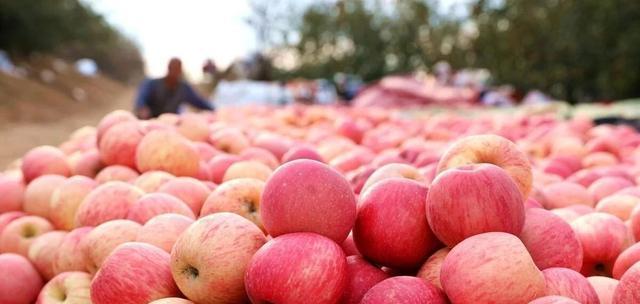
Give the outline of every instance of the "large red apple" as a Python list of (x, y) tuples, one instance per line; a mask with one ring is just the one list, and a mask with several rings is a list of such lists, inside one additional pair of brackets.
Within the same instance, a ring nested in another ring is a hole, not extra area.
[(361, 304), (393, 304), (397, 303), (416, 304), (444, 304), (448, 303), (446, 296), (435, 286), (418, 278), (407, 276), (396, 276), (385, 280), (372, 287), (363, 297)]
[(599, 299), (594, 289), (584, 276), (573, 270), (567, 268), (555, 267), (551, 267), (542, 271), (545, 278), (547, 295), (555, 295), (564, 296), (575, 300), (583, 304), (599, 304)]
[(359, 256), (347, 256), (347, 270), (348, 282), (340, 303), (349, 304), (355, 304), (360, 303), (361, 299), (369, 289), (378, 283), (388, 278), (390, 276), (380, 269), (372, 265), (361, 257)]
[(143, 224), (147, 222), (150, 219), (160, 214), (172, 213), (179, 214), (195, 219), (195, 216), (192, 210), (182, 201), (177, 197), (164, 193), (150, 193), (142, 196), (131, 206), (127, 215), (127, 219)]
[(71, 174), (69, 165), (63, 152), (57, 148), (50, 146), (41, 146), (32, 149), (26, 153), (22, 160), (21, 168), (25, 181), (29, 183), (36, 178), (42, 175), (50, 174), (55, 175), (68, 176)]
[(137, 234), (136, 241), (150, 244), (158, 247), (170, 253), (177, 239), (194, 221), (193, 219), (182, 215), (169, 213), (171, 214), (162, 214), (152, 218), (144, 224)]
[(199, 180), (189, 177), (179, 177), (168, 181), (160, 186), (157, 191), (158, 192), (166, 193), (174, 196), (181, 200), (190, 207), (194, 215), (198, 215), (205, 201), (211, 192), (207, 186)]
[(63, 303), (86, 304), (91, 304), (90, 291), (91, 276), (87, 272), (64, 272), (51, 279), (41, 290), (37, 300), (36, 304), (58, 304)]
[(33, 303), (43, 285), (43, 281), (37, 271), (25, 257), (15, 254), (10, 253), (0, 254), (0, 284), (0, 303), (5, 304), (29, 304)]
[(592, 276), (587, 278), (587, 279), (592, 286), (596, 292), (600, 301), (600, 304), (611, 304), (613, 300), (613, 295), (619, 283), (618, 280), (607, 277), (599, 276)]
[(107, 221), (117, 219), (122, 219), (126, 218), (132, 205), (144, 194), (139, 188), (123, 182), (117, 181), (108, 182), (97, 187), (88, 194), (78, 208), (75, 219), (75, 227), (88, 226), (96, 226)]
[(614, 293), (612, 303), (615, 304), (640, 303), (640, 288), (637, 287), (640, 285), (640, 262), (636, 262), (635, 264), (628, 269), (619, 281), (619, 284)]
[(441, 289), (442, 287), (440, 276), (441, 268), (445, 258), (451, 250), (446, 247), (440, 249), (431, 255), (421, 267), (418, 272), (416, 276), (428, 282)]
[(87, 269), (90, 273), (94, 273), (100, 268), (104, 261), (113, 250), (118, 246), (123, 243), (135, 241), (142, 226), (134, 221), (126, 220), (113, 220), (101, 224), (96, 227), (90, 232), (86, 236), (83, 241), (84, 251), (80, 254), (85, 254), (87, 261)]

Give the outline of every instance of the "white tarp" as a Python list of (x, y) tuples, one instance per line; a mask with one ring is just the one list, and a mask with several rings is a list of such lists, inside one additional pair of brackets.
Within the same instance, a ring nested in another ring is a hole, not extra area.
[(232, 106), (261, 105), (281, 105), (291, 103), (292, 99), (291, 93), (283, 86), (277, 83), (271, 82), (252, 81), (246, 80), (240, 80), (238, 81), (221, 81), (217, 86), (211, 97), (212, 101), (217, 108)]

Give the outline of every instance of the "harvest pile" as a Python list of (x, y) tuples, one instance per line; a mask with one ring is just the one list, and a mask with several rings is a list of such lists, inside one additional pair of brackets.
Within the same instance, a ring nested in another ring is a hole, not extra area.
[(81, 128), (58, 147), (47, 146), (32, 148), (15, 167), (0, 174), (0, 304), (50, 303), (345, 303), (640, 303), (640, 242), (640, 158), (640, 134), (627, 126), (594, 125), (587, 119), (558, 120), (552, 117), (490, 114), (467, 118), (453, 113), (408, 118), (392, 110), (319, 107), (225, 109), (217, 113), (169, 115), (142, 122), (123, 110), (110, 113), (95, 127)]

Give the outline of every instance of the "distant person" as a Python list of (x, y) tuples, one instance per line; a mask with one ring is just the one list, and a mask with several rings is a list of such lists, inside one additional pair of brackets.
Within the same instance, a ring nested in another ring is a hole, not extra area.
[(184, 102), (202, 110), (213, 110), (212, 106), (209, 102), (198, 95), (194, 90), (182, 77), (182, 64), (180, 59), (176, 58), (172, 58), (169, 62), (166, 77), (145, 80), (140, 87), (138, 96), (135, 102), (135, 114), (141, 119), (147, 119), (157, 117), (164, 113), (180, 113)]

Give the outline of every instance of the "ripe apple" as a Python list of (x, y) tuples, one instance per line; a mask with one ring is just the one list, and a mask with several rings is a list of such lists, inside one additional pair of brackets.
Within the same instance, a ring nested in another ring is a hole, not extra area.
[(284, 154), (292, 148), (294, 144), (289, 138), (273, 133), (261, 133), (253, 139), (253, 146), (261, 148), (266, 150), (273, 154), (277, 159), (283, 159)]
[(372, 174), (367, 180), (362, 188), (361, 192), (365, 192), (369, 188), (376, 183), (382, 180), (390, 178), (405, 178), (417, 181), (417, 182), (424, 183), (425, 179), (419, 172), (417, 168), (407, 164), (392, 163), (383, 166), (375, 170)]
[(288, 233), (274, 238), (257, 251), (250, 262), (245, 275), (246, 292), (253, 303), (338, 303), (348, 283), (346, 260), (344, 254), (339, 246), (330, 239), (314, 233), (301, 232), (299, 233)]
[(173, 297), (169, 298), (167, 298), (159, 299), (148, 303), (151, 304), (193, 304), (193, 302), (186, 299), (180, 298)]
[(237, 161), (230, 165), (225, 172), (223, 178), (223, 182), (239, 178), (253, 178), (261, 180), (266, 181), (272, 173), (272, 170), (266, 165), (262, 163), (255, 161)]
[(210, 160), (207, 163), (211, 176), (212, 181), (215, 183), (222, 183), (224, 175), (229, 167), (234, 163), (243, 160), (239, 156), (235, 155), (227, 154), (221, 154), (216, 156), (215, 156)]
[(296, 160), (280, 166), (266, 182), (261, 201), (260, 216), (267, 231), (271, 236), (277, 236), (288, 233), (297, 232), (313, 232), (328, 237), (338, 243), (342, 243), (355, 223), (356, 213), (356, 200), (354, 194), (345, 178), (333, 169), (322, 163), (311, 160)]
[(588, 187), (588, 191), (596, 202), (616, 192), (626, 188), (634, 186), (632, 182), (625, 178), (619, 177), (612, 177), (606, 176), (596, 180)]
[(57, 248), (59, 247), (67, 233), (63, 231), (50, 231), (39, 236), (34, 240), (29, 249), (28, 254), (29, 259), (44, 279), (47, 281), (55, 276), (53, 269), (53, 262)]
[(434, 235), (425, 219), (425, 203), (428, 191), (426, 187), (415, 181), (403, 178), (389, 178), (373, 184), (370, 189), (360, 197), (356, 222), (352, 232), (359, 252), (368, 259), (383, 266), (400, 269), (414, 269), (420, 266), (424, 261), (440, 244)]
[(562, 296), (552, 295), (550, 296), (545, 296), (534, 300), (529, 302), (528, 304), (581, 304), (581, 303), (569, 298)]
[(182, 201), (174, 196), (164, 193), (150, 193), (144, 195), (137, 200), (130, 208), (126, 218), (133, 221), (143, 224), (153, 217), (160, 214), (170, 213), (181, 214), (193, 219), (195, 219), (195, 216), (191, 209)]
[(205, 118), (197, 114), (191, 113), (186, 113), (179, 116), (177, 123), (176, 121), (177, 132), (186, 138), (193, 141), (206, 142), (209, 136), (209, 127), (207, 122)]
[(71, 171), (71, 175), (79, 175), (86, 176), (91, 178), (95, 177), (100, 170), (105, 166), (101, 161), (98, 149), (93, 148), (86, 151), (81, 152), (81, 151), (75, 153), (68, 158), (68, 162), (70, 166)]
[(192, 300), (198, 303), (240, 303), (246, 300), (244, 275), (251, 258), (266, 241), (265, 237), (262, 231), (250, 221), (238, 215), (226, 212), (222, 212), (203, 217), (191, 225), (177, 240), (171, 252), (171, 269), (175, 280), (182, 293)]
[(344, 252), (346, 256), (356, 255), (361, 256), (361, 254), (358, 250), (353, 238), (353, 234), (351, 232), (344, 241), (340, 245)]
[(250, 143), (246, 136), (239, 129), (229, 128), (222, 128), (211, 133), (208, 140), (216, 149), (229, 153), (234, 154), (239, 154), (241, 151), (250, 146)]
[(156, 216), (147, 221), (139, 230), (136, 239), (136, 241), (150, 244), (160, 248), (170, 253), (177, 239), (194, 221), (194, 219), (178, 214), (173, 214), (169, 213)]
[(66, 234), (56, 252), (53, 259), (53, 270), (55, 274), (58, 274), (69, 271), (87, 271), (87, 266), (89, 262), (88, 258), (85, 253), (86, 251), (86, 247), (83, 241), (86, 236), (94, 227), (81, 227), (73, 230)]
[(524, 303), (545, 295), (545, 283), (543, 274), (539, 271), (524, 245), (516, 236), (502, 232), (489, 232), (472, 236), (464, 240), (454, 247), (445, 258), (441, 270), (440, 277), (443, 288), (452, 303), (484, 303), (488, 302), (505, 303)]
[(640, 303), (640, 288), (638, 288), (640, 281), (640, 262), (636, 262), (635, 264), (628, 269), (619, 281), (619, 284), (614, 293), (612, 303), (615, 304), (636, 303)]
[(0, 236), (0, 252), (5, 253), (16, 253), (28, 258), (29, 248), (37, 237), (54, 229), (50, 222), (43, 218), (38, 216), (23, 216), (12, 221), (5, 227)]
[(442, 242), (451, 247), (470, 236), (486, 232), (498, 231), (511, 233), (517, 235), (521, 232), (525, 221), (523, 198), (516, 184), (509, 176), (506, 171), (497, 166), (490, 164), (476, 164), (450, 169), (439, 174), (433, 182), (427, 196), (426, 213), (429, 224), (434, 233)]
[(613, 194), (606, 197), (599, 201), (595, 209), (596, 211), (601, 212), (608, 213), (616, 216), (622, 220), (625, 221), (629, 219), (631, 215), (632, 209), (640, 204), (640, 197), (635, 196), (631, 195), (619, 194)]
[(451, 250), (446, 247), (440, 249), (431, 255), (421, 267), (418, 272), (416, 276), (428, 282), (441, 289), (442, 289), (442, 283), (441, 285), (440, 274), (443, 261)]
[(272, 153), (267, 150), (261, 148), (255, 147), (249, 147), (241, 151), (239, 155), (243, 160), (250, 160), (260, 162), (268, 166), (273, 170), (277, 168), (280, 163), (278, 159)]
[(415, 277), (405, 276), (398, 276), (386, 279), (378, 283), (366, 292), (360, 303), (365, 304), (392, 304), (396, 303), (417, 304), (444, 304), (448, 303), (446, 296), (436, 287), (432, 284)]
[(101, 185), (94, 189), (86, 196), (78, 208), (75, 219), (75, 227), (90, 226), (96, 226), (107, 221), (117, 219), (122, 219), (126, 218), (132, 205), (144, 194), (143, 191), (136, 187), (126, 183), (118, 181), (112, 181)]
[(121, 122), (132, 121), (136, 121), (136, 118), (131, 112), (119, 109), (109, 113), (102, 118), (98, 124), (96, 128), (97, 143), (99, 143), (101, 139), (108, 130), (113, 126)]
[(137, 121), (127, 121), (113, 125), (101, 138), (99, 143), (100, 157), (103, 163), (107, 165), (121, 165), (136, 169), (135, 155), (136, 157), (136, 150), (145, 135), (141, 124)]
[(23, 209), (26, 213), (39, 216), (49, 220), (50, 206), (50, 201), (53, 193), (66, 179), (66, 177), (59, 175), (41, 175), (30, 182), (26, 188), (24, 200)]
[(168, 181), (160, 186), (157, 191), (158, 192), (166, 193), (174, 196), (181, 200), (190, 207), (194, 215), (199, 215), (205, 201), (211, 192), (207, 186), (200, 181), (190, 177), (179, 177)]
[(56, 147), (48, 146), (39, 146), (28, 151), (23, 158), (21, 166), (22, 171), (25, 181), (29, 183), (36, 178), (40, 176), (49, 174), (52, 175), (68, 176), (71, 174), (71, 170), (67, 161), (64, 153)]
[(631, 213), (629, 222), (631, 231), (633, 236), (635, 240), (639, 240), (640, 242), (640, 206), (636, 206), (632, 211)]
[(25, 186), (22, 180), (17, 179), (2, 175), (0, 175), (0, 193), (2, 193), (2, 196), (0, 196), (0, 214), (12, 211), (18, 211), (22, 210), (25, 192)]
[(72, 230), (75, 226), (75, 218), (79, 207), (85, 198), (98, 184), (90, 178), (83, 176), (73, 176), (62, 182), (51, 195), (49, 216), (52, 223), (56, 228), (64, 230)]
[(147, 193), (156, 192), (159, 188), (161, 186), (165, 183), (174, 179), (176, 177), (168, 172), (160, 171), (149, 171), (140, 175), (133, 183), (134, 185), (142, 190)]
[(26, 213), (19, 211), (10, 211), (12, 212), (1, 213), (0, 216), (0, 235), (1, 237), (2, 233), (8, 224), (12, 222), (14, 220), (27, 215)]
[(102, 266), (96, 274), (91, 283), (90, 289), (91, 299), (94, 304), (129, 303), (148, 303), (154, 300), (178, 295), (179, 291), (172, 278), (170, 264), (170, 255), (164, 251), (154, 246), (145, 243), (129, 242), (120, 245), (107, 257)]
[(39, 292), (43, 285), (43, 281), (37, 271), (25, 257), (11, 253), (0, 254), (0, 287), (0, 303), (7, 304), (29, 304), (34, 302)]
[(594, 207), (595, 203), (591, 195), (585, 187), (577, 183), (565, 181), (561, 181), (544, 186), (543, 193), (546, 199), (545, 202), (545, 207), (548, 209), (552, 209), (566, 207), (572, 205), (579, 204)]
[(222, 152), (216, 149), (212, 146), (209, 144), (205, 142), (193, 142), (193, 144), (196, 149), (197, 150), (201, 160), (207, 162), (215, 156), (221, 154)]
[(134, 221), (126, 220), (112, 220), (101, 224), (96, 227), (85, 236), (83, 240), (84, 251), (83, 253), (87, 259), (87, 269), (90, 273), (94, 273), (100, 268), (104, 261), (115, 248), (123, 243), (135, 241), (142, 226)]
[(556, 267), (552, 267), (544, 270), (542, 272), (545, 278), (547, 295), (555, 295), (568, 297), (584, 304), (599, 304), (599, 299), (594, 289), (584, 276), (577, 272), (568, 268)]
[(314, 161), (324, 162), (322, 158), (315, 149), (309, 146), (303, 145), (299, 145), (293, 147), (285, 153), (282, 157), (282, 163), (286, 163), (294, 160), (303, 159), (316, 160)]
[(265, 184), (262, 180), (251, 178), (240, 178), (225, 182), (220, 185), (209, 195), (204, 204), (200, 213), (200, 217), (219, 212), (231, 212), (240, 215), (256, 224), (260, 229), (264, 230), (260, 216), (260, 202)]
[(135, 160), (137, 167), (141, 172), (145, 172), (155, 170), (162, 170), (177, 176), (197, 176), (199, 169), (199, 156), (197, 151), (186, 138), (175, 132), (164, 130), (155, 130), (146, 134), (139, 144), (135, 156)]
[(613, 267), (612, 274), (614, 279), (620, 279), (629, 268), (634, 264), (640, 260), (640, 243), (636, 243), (623, 251), (616, 259)]
[(95, 181), (101, 184), (111, 181), (120, 181), (127, 182), (135, 180), (139, 175), (137, 171), (128, 167), (120, 165), (112, 165), (104, 168), (95, 176)]
[(346, 261), (347, 263), (347, 272), (348, 282), (340, 302), (346, 304), (355, 304), (360, 303), (361, 299), (369, 289), (378, 283), (388, 278), (390, 276), (378, 268), (372, 265), (361, 257), (359, 256), (348, 256)]
[(611, 304), (613, 300), (613, 295), (619, 283), (618, 280), (607, 277), (599, 276), (592, 276), (587, 278), (587, 279), (592, 286), (596, 292), (600, 301), (600, 304)]
[(91, 304), (90, 293), (91, 276), (87, 273), (83, 272), (76, 271), (72, 272), (64, 272), (56, 276), (47, 283), (40, 292), (36, 304), (54, 304), (63, 303), (86, 304)]

